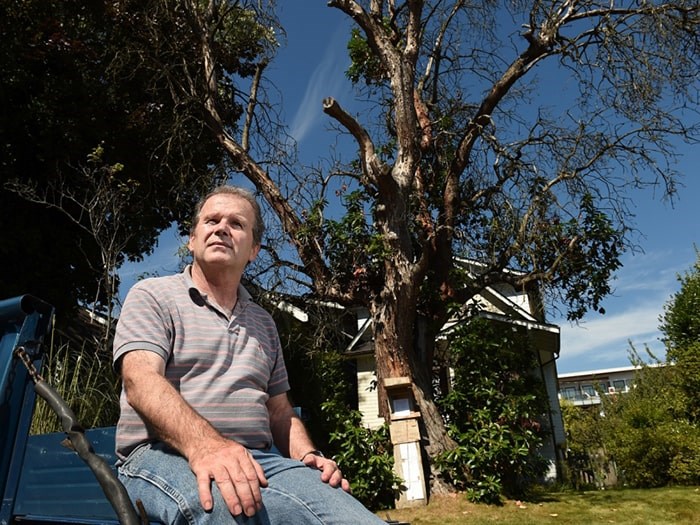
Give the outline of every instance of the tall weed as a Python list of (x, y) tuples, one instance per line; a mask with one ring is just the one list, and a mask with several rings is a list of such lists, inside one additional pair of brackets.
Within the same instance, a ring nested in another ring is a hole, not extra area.
[[(79, 422), (86, 428), (114, 425), (119, 413), (119, 380), (109, 361), (87, 347), (85, 343), (77, 350), (69, 343), (57, 344), (51, 343), (41, 373), (43, 377), (59, 394), (66, 403), (74, 412)], [(31, 430), (31, 434), (37, 434), (61, 431), (60, 421), (49, 406), (43, 399), (37, 398)]]

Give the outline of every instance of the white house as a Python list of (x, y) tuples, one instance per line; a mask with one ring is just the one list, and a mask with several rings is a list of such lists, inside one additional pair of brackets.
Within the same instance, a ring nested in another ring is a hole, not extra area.
[[(549, 403), (549, 411), (545, 421), (540, 422), (549, 432), (549, 439), (546, 439), (540, 452), (546, 458), (550, 460), (551, 467), (547, 477), (552, 480), (557, 479), (562, 458), (561, 453), (565, 444), (565, 435), (562, 416), (559, 402), (556, 363), (560, 349), (560, 331), (558, 326), (550, 324), (538, 319), (535, 313), (538, 309), (537, 299), (530, 296), (525, 292), (518, 292), (511, 285), (504, 284), (485, 288), (473, 301), (479, 305), (479, 315), (503, 325), (504, 329), (518, 328), (526, 331), (531, 340), (539, 365), (537, 369), (532, 371), (540, 376), (545, 384)], [(373, 344), (371, 340), (371, 322), (366, 311), (359, 310), (357, 316), (357, 333), (346, 350), (346, 355), (355, 361), (357, 373), (357, 389), (358, 407), (363, 416), (363, 423), (370, 428), (377, 428), (385, 422), (379, 415), (379, 401), (375, 386), (376, 374)], [(443, 327), (440, 338), (445, 339), (449, 337), (450, 330), (460, 321), (452, 320)], [(466, 266), (475, 264), (461, 259), (460, 263)]]

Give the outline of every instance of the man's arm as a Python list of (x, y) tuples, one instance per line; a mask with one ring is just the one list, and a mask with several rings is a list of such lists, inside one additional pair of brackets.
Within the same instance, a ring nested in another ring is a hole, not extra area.
[(329, 458), (322, 457), (311, 453), (316, 449), (303, 423), (297, 416), (288, 399), (287, 394), (283, 393), (270, 398), (267, 403), (270, 420), (271, 429), (275, 445), (283, 455), (302, 461), (306, 466), (320, 470), (322, 481), (328, 483), (334, 487), (342, 487), (346, 492), (350, 492), (350, 484), (343, 476), (335, 461)]
[(267, 481), (261, 468), (244, 446), (225, 438), (191, 407), (164, 377), (165, 364), (162, 358), (153, 352), (142, 350), (127, 352), (121, 359), (121, 369), (124, 388), (128, 402), (156, 433), (160, 439), (181, 453), (188, 461), (197, 479), (200, 499), (204, 510), (211, 510), (213, 503), (211, 493), (211, 480), (215, 481), (232, 515), (245, 514), (250, 517), (262, 508), (261, 486), (267, 486)]

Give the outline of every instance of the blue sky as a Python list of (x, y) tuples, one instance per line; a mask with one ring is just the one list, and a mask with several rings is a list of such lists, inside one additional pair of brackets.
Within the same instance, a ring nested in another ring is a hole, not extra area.
[[(664, 357), (658, 326), (664, 305), (679, 288), (677, 276), (689, 270), (696, 259), (694, 245), (700, 246), (700, 181), (697, 173), (700, 162), (700, 146), (679, 149), (682, 157), (676, 168), (685, 175), (674, 206), (649, 192), (634, 194), (636, 225), (643, 236), (638, 240), (644, 252), (626, 255), (623, 260), (624, 265), (613, 282), (614, 293), (604, 301), (605, 315), (588, 314), (578, 326), (573, 326), (563, 319), (549, 319), (561, 327), (561, 352), (557, 365), (560, 373), (628, 366), (629, 340), (641, 351), (647, 345), (660, 357)], [(328, 129), (332, 121), (322, 113), (322, 99), (331, 95), (343, 105), (349, 105), (352, 98), (351, 89), (343, 74), (349, 63), (345, 50), (349, 25), (343, 14), (326, 6), (324, 1), (307, 1), (302, 8), (297, 2), (280, 2), (280, 15), (288, 37), (287, 44), (269, 70), (284, 99), (285, 119), (289, 124), (292, 136), (298, 141), (301, 160), (306, 163), (317, 163), (337, 141)], [(174, 255), (182, 240), (169, 230), (161, 239), (159, 248), (153, 256), (138, 265), (126, 265), (122, 272), (125, 292), (139, 274), (144, 272), (171, 273), (178, 267)]]

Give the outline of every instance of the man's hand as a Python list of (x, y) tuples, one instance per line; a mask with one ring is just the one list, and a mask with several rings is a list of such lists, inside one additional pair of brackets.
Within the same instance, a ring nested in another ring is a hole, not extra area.
[(351, 493), (350, 485), (347, 479), (344, 478), (343, 475), (336, 462), (332, 460), (332, 459), (309, 453), (302, 458), (302, 462), (308, 467), (317, 469), (321, 471), (321, 480), (335, 488), (340, 487), (346, 492)]
[(351, 493), (350, 484), (343, 476), (335, 461), (313, 453), (315, 447), (302, 421), (296, 414), (290, 403), (286, 393), (271, 396), (267, 402), (274, 442), (284, 456), (301, 460), (307, 467), (314, 468), (321, 471), (321, 480), (335, 488), (340, 487), (346, 492)]
[(267, 487), (267, 481), (261, 467), (246, 448), (232, 440), (222, 439), (207, 443), (200, 447), (188, 458), (190, 466), (197, 479), (200, 501), (205, 511), (210, 511), (213, 506), (213, 500), (211, 492), (211, 484), (212, 480), (216, 483), (231, 514), (237, 516), (243, 513), (250, 518), (262, 508), (262, 499), (260, 487)]

